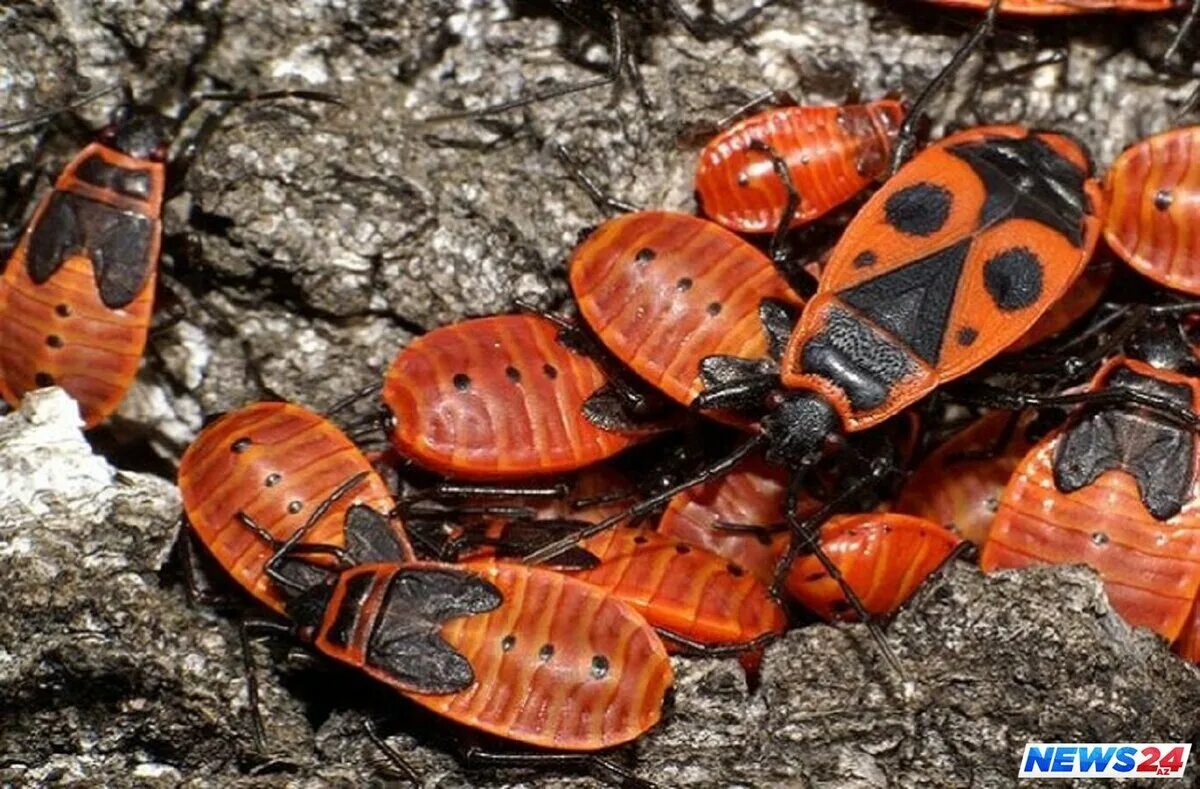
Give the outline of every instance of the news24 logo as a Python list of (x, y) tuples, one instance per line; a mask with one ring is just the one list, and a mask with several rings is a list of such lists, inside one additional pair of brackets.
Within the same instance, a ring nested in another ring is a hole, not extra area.
[(1019, 778), (1183, 778), (1192, 745), (1180, 743), (1028, 743), (1025, 747), (1019, 773)]

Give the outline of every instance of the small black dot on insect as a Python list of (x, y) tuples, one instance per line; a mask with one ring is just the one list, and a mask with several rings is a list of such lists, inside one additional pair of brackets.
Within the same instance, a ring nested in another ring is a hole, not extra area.
[(547, 378), (552, 380), (556, 378), (558, 374), (557, 368), (551, 364), (547, 363), (543, 365), (543, 371)]
[(62, 348), (64, 344), (62, 338), (57, 335), (51, 334), (46, 337), (46, 345), (52, 348)]
[(506, 366), (505, 373), (506, 377), (513, 383), (519, 383), (521, 380), (521, 374), (519, 370), (512, 366)]
[(593, 657), (591, 665), (591, 673), (593, 678), (600, 679), (606, 676), (609, 670), (610, 664), (608, 659), (602, 655), (597, 655)]
[(272, 487), (278, 484), (282, 478), (281, 474), (277, 473), (271, 473), (265, 478), (264, 483), (266, 487)]
[(1100, 546), (1106, 545), (1110, 539), (1106, 533), (1102, 532), (1094, 532), (1091, 537), (1093, 544)]
[(877, 255), (873, 252), (869, 250), (865, 250), (856, 255), (852, 262), (853, 268), (863, 268), (871, 266), (877, 262)]
[(1170, 208), (1173, 203), (1173, 195), (1171, 191), (1166, 189), (1160, 189), (1155, 193), (1153, 201), (1154, 207), (1160, 211), (1165, 211)]
[(656, 253), (653, 249), (647, 248), (642, 248), (635, 254), (635, 260), (640, 263), (646, 263), (651, 261), (656, 258)]
[(39, 372), (34, 376), (35, 384), (39, 387), (48, 387), (53, 386), (55, 382), (53, 376), (47, 373)]
[(242, 437), (235, 440), (231, 445), (231, 451), (235, 453), (241, 453), (247, 450), (252, 444), (252, 440), (248, 437)]
[(297, 514), (303, 509), (303, 505), (301, 501), (297, 500), (292, 500), (288, 505), (287, 509), (290, 514)]
[(974, 343), (978, 336), (978, 332), (974, 328), (968, 327), (963, 327), (958, 330), (956, 337), (958, 344), (964, 346), (968, 346)]
[(722, 305), (718, 302), (713, 302), (706, 306), (706, 311), (709, 315), (714, 317), (720, 314), (722, 310)]
[(649, 541), (647, 537), (639, 535), (634, 538), (635, 544), (644, 544)]
[(818, 571), (810, 574), (804, 578), (806, 583), (814, 583), (819, 581), (826, 577), (826, 573), (822, 571)]
[(458, 373), (453, 376), (452, 382), (455, 388), (460, 391), (466, 391), (470, 388), (471, 381), (470, 377), (462, 373)]
[(727, 569), (729, 573), (735, 577), (741, 577), (745, 574), (745, 570), (740, 565), (730, 562), (732, 563), (727, 564)]
[(678, 280), (676, 284), (676, 289), (681, 292), (686, 292), (693, 286), (693, 280), (688, 277), (683, 277)]
[(516, 643), (516, 637), (510, 634), (505, 636), (501, 641), (501, 647), (502, 651), (507, 652), (511, 651), (514, 647)]
[(681, 555), (690, 553), (691, 549), (688, 545), (681, 543), (675, 545), (676, 552)]
[(538, 656), (542, 662), (546, 662), (550, 660), (556, 650), (552, 644), (545, 644), (539, 649)]
[(72, 313), (71, 307), (66, 304), (60, 304), (55, 307), (55, 311), (58, 316), (63, 317), (69, 317)]
[(756, 538), (759, 543), (763, 545), (770, 545), (771, 541), (770, 537), (767, 533), (763, 531), (756, 532)]
[(747, 172), (743, 171), (738, 174), (737, 180), (737, 184), (741, 187), (748, 187), (750, 183), (750, 178)]

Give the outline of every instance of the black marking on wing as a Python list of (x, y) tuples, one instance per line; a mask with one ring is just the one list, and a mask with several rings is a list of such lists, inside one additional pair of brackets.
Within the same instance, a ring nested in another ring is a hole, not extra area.
[(839, 292), (838, 297), (903, 342), (919, 357), (934, 367), (938, 364), (951, 310), (972, 239), (967, 238), (925, 257)]
[(348, 647), (354, 634), (356, 624), (362, 611), (363, 604), (373, 588), (376, 576), (371, 573), (364, 573), (351, 577), (345, 584), (345, 591), (334, 620), (326, 635), (327, 640), (334, 645), (344, 648)]
[(347, 510), (344, 529), (344, 541), (346, 554), (349, 560), (355, 564), (400, 562), (406, 559), (406, 549), (393, 529), (387, 516), (366, 505), (356, 504)]
[(149, 258), (155, 227), (149, 218), (135, 212), (129, 212), (67, 192), (56, 191), (51, 195), (46, 209), (31, 232), (26, 261), (28, 273), (35, 284), (45, 284), (73, 254), (85, 255), (92, 261), (102, 302), (111, 309), (118, 309), (131, 303), (143, 286), (155, 262)]
[[(1189, 496), (1193, 483), (1195, 436), (1193, 432), (1144, 412), (1103, 409), (1086, 415), (1065, 432), (1056, 451), (1053, 467), (1055, 483), (1061, 492), (1070, 493), (1091, 484), (1106, 471), (1116, 469), (1129, 473), (1137, 483), (1143, 504), (1156, 520), (1166, 520), (1179, 513)], [(1167, 398), (1183, 407), (1191, 406), (1191, 390), (1186, 384), (1173, 384), (1122, 369), (1114, 373), (1109, 380), (1109, 387), (1130, 389)]]
[(494, 610), (504, 602), (503, 596), (497, 587), (471, 572), (448, 568), (410, 567), (397, 571), (384, 598), (379, 616), (366, 651), (366, 663), (386, 672), (400, 684), (417, 692), (428, 693), (454, 693), (469, 687), (475, 681), (475, 674), (468, 660), (445, 641), (439, 633), (442, 624), (451, 619)]
[(1085, 215), (1090, 208), (1084, 189), (1086, 173), (1035, 135), (1018, 139), (996, 138), (950, 146), (945, 150), (969, 165), (985, 185), (986, 197), (979, 219), (979, 228), (983, 229), (1001, 221), (1017, 218), (1033, 220), (1061, 234), (1077, 248), (1082, 247)]
[(99, 156), (93, 155), (81, 163), (75, 170), (75, 175), (83, 181), (95, 186), (111, 190), (138, 199), (145, 200), (150, 196), (151, 182), (149, 174), (143, 171), (126, 169), (111, 165)]

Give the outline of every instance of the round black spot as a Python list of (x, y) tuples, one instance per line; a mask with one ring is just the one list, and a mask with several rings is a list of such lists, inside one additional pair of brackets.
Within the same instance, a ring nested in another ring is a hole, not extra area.
[(741, 577), (745, 574), (745, 570), (740, 565), (730, 562), (732, 563), (727, 564), (727, 571), (735, 577)]
[(42, 372), (37, 372), (34, 377), (35, 384), (39, 387), (48, 387), (53, 386), (55, 382), (52, 375)]
[(877, 255), (873, 252), (869, 250), (865, 250), (856, 255), (852, 262), (853, 268), (864, 268), (873, 265), (877, 262)]
[(266, 487), (273, 487), (279, 483), (283, 477), (278, 473), (271, 473), (265, 478), (264, 483)]
[(738, 186), (743, 187), (748, 187), (750, 183), (750, 178), (748, 172), (743, 171), (738, 174), (737, 181)]
[(47, 335), (46, 342), (47, 346), (54, 348), (62, 348), (64, 344), (62, 339), (59, 335)]
[(984, 285), (997, 307), (1005, 311), (1012, 311), (1029, 306), (1037, 301), (1043, 291), (1043, 270), (1042, 263), (1034, 252), (1024, 247), (1017, 247), (1003, 251), (991, 258), (984, 264)]
[(836, 615), (843, 615), (848, 613), (851, 609), (850, 604), (844, 600), (838, 600), (830, 603), (830, 611)]
[(770, 545), (771, 539), (769, 535), (764, 531), (757, 531), (756, 534), (756, 538), (759, 543), (763, 545)]
[(804, 578), (806, 583), (814, 583), (819, 581), (827, 577), (825, 572), (819, 571), (810, 574)]
[(1155, 193), (1153, 201), (1154, 207), (1160, 211), (1166, 211), (1173, 203), (1173, 195), (1171, 191), (1166, 189), (1160, 189)]
[(72, 314), (72, 310), (70, 306), (66, 304), (60, 304), (55, 307), (55, 311), (58, 316), (63, 317), (68, 317)]
[(604, 655), (597, 655), (592, 658), (591, 671), (593, 678), (600, 679), (606, 676), (610, 667), (610, 662)]
[(288, 505), (287, 509), (290, 514), (298, 514), (303, 508), (302, 502), (297, 500), (292, 500)]
[(547, 378), (552, 380), (556, 378), (558, 374), (557, 368), (551, 364), (547, 363), (543, 365), (543, 371)]
[(513, 383), (519, 383), (521, 379), (521, 375), (519, 370), (512, 366), (508, 366), (505, 370), (506, 377)]
[(252, 440), (248, 437), (242, 437), (235, 440), (231, 445), (231, 451), (235, 453), (241, 453), (247, 450), (252, 445)]
[(649, 541), (647, 537), (639, 535), (634, 538), (635, 544), (644, 544)]
[(469, 389), (472, 380), (465, 374), (459, 373), (454, 375), (452, 380), (454, 387), (460, 391), (465, 391)]
[(682, 555), (690, 553), (691, 549), (688, 545), (680, 543), (675, 545), (675, 549), (677, 553)]
[(904, 234), (923, 237), (931, 235), (943, 227), (949, 217), (954, 198), (950, 191), (944, 187), (932, 183), (922, 182), (904, 188), (889, 197), (885, 204), (886, 221), (894, 228)]
[(969, 346), (978, 338), (978, 332), (974, 328), (968, 327), (964, 327), (959, 329), (956, 336), (957, 342), (963, 346)]
[(653, 249), (647, 248), (642, 248), (636, 253), (635, 258), (636, 262), (645, 263), (651, 261), (656, 257), (656, 253)]
[(502, 651), (507, 652), (511, 651), (514, 647), (516, 643), (516, 638), (512, 635), (506, 635), (501, 642), (501, 647)]
[(720, 314), (723, 308), (719, 302), (712, 302), (706, 307), (706, 311), (709, 315), (714, 317)]
[(539, 660), (546, 662), (550, 660), (555, 651), (553, 644), (545, 644), (540, 649), (538, 653)]
[(681, 292), (686, 292), (693, 286), (693, 280), (687, 277), (683, 277), (678, 280), (676, 284), (676, 289)]
[(1091, 539), (1094, 544), (1098, 546), (1106, 545), (1110, 540), (1109, 536), (1103, 532), (1096, 532), (1091, 535)]

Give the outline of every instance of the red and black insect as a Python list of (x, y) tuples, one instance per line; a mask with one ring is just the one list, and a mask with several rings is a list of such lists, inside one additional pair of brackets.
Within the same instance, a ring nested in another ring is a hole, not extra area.
[(630, 419), (621, 396), (597, 361), (569, 345), (562, 328), (546, 318), (534, 315), (504, 315), (453, 323), (418, 338), (396, 356), (388, 371), (382, 397), (392, 416), (391, 441), (401, 453), (427, 468), (463, 480), (493, 480), (552, 475), (582, 468), (613, 456), (643, 439), (653, 429)]
[[(282, 544), (303, 528), (313, 543), (341, 547), (343, 522), (351, 506), (362, 505), (387, 513), (396, 505), (383, 481), (355, 445), (333, 423), (295, 404), (262, 401), (225, 414), (208, 425), (184, 453), (177, 476), (186, 516), (199, 542), (242, 587), (265, 605), (282, 613), (285, 599), (263, 571), (275, 550), (255, 532), (256, 528)], [(297, 580), (314, 580), (307, 564), (289, 562), (281, 566), (284, 573), (299, 573)], [(401, 527), (392, 530), (403, 560), (414, 558)]]
[[(930, 575), (953, 556), (962, 541), (946, 528), (923, 519), (897, 513), (867, 513), (833, 516), (821, 527), (820, 542), (825, 552), (841, 572), (845, 583), (853, 589), (870, 615), (881, 616), (893, 613), (911, 597)], [(803, 556), (793, 564), (785, 586), (793, 598), (827, 622), (855, 616), (840, 585), (814, 556)]]
[(873, 182), (885, 176), (891, 164), (893, 146), (906, 113), (902, 103), (891, 98), (862, 104), (839, 106), (790, 106), (771, 109), (744, 119), (713, 138), (702, 151), (694, 185), (703, 213), (719, 224), (740, 233), (775, 233), (789, 204), (789, 192), (768, 152), (774, 152), (786, 167), (799, 201), (790, 215), (791, 228), (812, 222), (862, 192)]
[(63, 387), (79, 402), (86, 427), (94, 427), (114, 411), (136, 376), (150, 323), (161, 236), (161, 215), (166, 185), (166, 155), (175, 124), (153, 112), (129, 111), (120, 115), (66, 166), (51, 192), (42, 200), (0, 277), (0, 393), (10, 405), (16, 405), (27, 390), (56, 385)]
[(1108, 171), (1104, 184), (1108, 205), (1104, 230), (1109, 246), (1136, 271), (1164, 286), (1200, 296), (1200, 240), (1195, 238), (1192, 229), (1200, 218), (1200, 176), (1190, 164), (1200, 153), (1200, 127), (1188, 127), (1169, 131), (1140, 141), (1123, 152)]
[(1194, 415), (1200, 406), (1200, 379), (1119, 357), (1101, 368), (1090, 388), (1093, 393), (1110, 393), (1114, 402), (1097, 404), (1076, 415), (1064, 428), (1049, 435), (1025, 456), (1004, 492), (981, 555), (984, 571), (1042, 563), (1088, 564), (1100, 574), (1114, 608), (1131, 624), (1149, 627), (1173, 642), (1187, 629), (1200, 586), (1200, 458), (1193, 424), (1183, 425), (1147, 409), (1131, 408), (1125, 398), (1130, 392), (1156, 398)]
[(358, 505), (347, 513), (341, 571), (316, 584), (303, 585), (278, 572), (278, 564), (294, 550), (293, 545), (280, 545), (265, 571), (293, 596), (286, 607), (297, 635), (323, 655), (362, 671), (428, 709), (471, 728), (517, 742), (556, 750), (595, 751), (630, 742), (657, 723), (674, 674), (662, 643), (638, 613), (597, 588), (548, 569), (488, 561), (462, 565), (397, 561), (397, 547), (385, 516)]
[(117, 407), (136, 376), (150, 325), (162, 236), (162, 206), (182, 185), (184, 173), (203, 140), (215, 129), (223, 113), (210, 115), (174, 161), (168, 162), (169, 148), (184, 120), (205, 100), (252, 101), (294, 97), (334, 103), (334, 97), (307, 91), (278, 91), (251, 96), (239, 94), (208, 94), (189, 101), (177, 121), (150, 109), (125, 103), (116, 110), (109, 125), (64, 168), (51, 192), (38, 204), (23, 235), (3, 267), (0, 288), (0, 395), (14, 407), (27, 391), (58, 385), (78, 400), (86, 428), (104, 421)]

